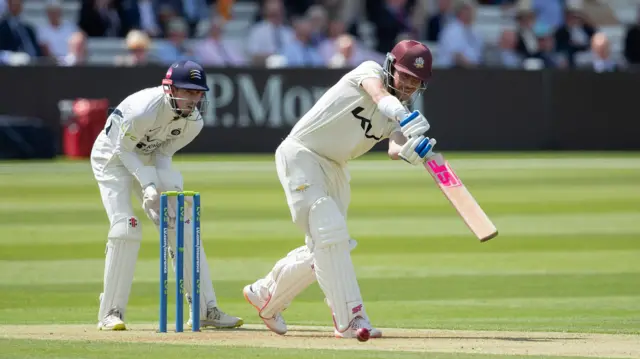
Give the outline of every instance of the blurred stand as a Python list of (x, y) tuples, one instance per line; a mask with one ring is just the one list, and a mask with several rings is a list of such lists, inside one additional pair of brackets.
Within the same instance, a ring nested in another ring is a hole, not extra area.
[(31, 159), (53, 159), (57, 155), (54, 141), (55, 137), (53, 133), (42, 119), (32, 117), (14, 116), (5, 116), (0, 116), (0, 159), (4, 160), (11, 159), (18, 159), (22, 160)]

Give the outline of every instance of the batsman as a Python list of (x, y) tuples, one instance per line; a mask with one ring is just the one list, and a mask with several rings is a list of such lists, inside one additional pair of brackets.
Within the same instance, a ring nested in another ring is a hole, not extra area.
[[(180, 61), (170, 66), (161, 85), (141, 90), (125, 98), (109, 116), (104, 128), (98, 136), (92, 148), (91, 161), (92, 168), (110, 224), (107, 236), (103, 291), (100, 295), (100, 303), (98, 315), (98, 328), (102, 330), (126, 330), (125, 316), (142, 236), (142, 224), (134, 213), (131, 198), (132, 194), (139, 200), (146, 215), (158, 229), (160, 210), (160, 193), (164, 191), (183, 191), (183, 179), (181, 173), (172, 168), (172, 158), (174, 154), (195, 139), (203, 127), (202, 111), (204, 107), (204, 93), (209, 90), (203, 68), (193, 61)], [(200, 261), (201, 271), (200, 321), (202, 327), (234, 328), (243, 325), (242, 319), (225, 314), (218, 307), (204, 250), (201, 245)], [(175, 218), (176, 205), (174, 200), (169, 203), (169, 247), (176, 248)], [(191, 268), (191, 226), (185, 225), (184, 268)], [(186, 299), (191, 307), (191, 270), (184, 270), (184, 281)], [(185, 222), (191, 221), (190, 198), (185, 200)], [(175, 271), (175, 258), (170, 248), (169, 253)], [(193, 321), (190, 316), (187, 326)]]
[(351, 238), (346, 221), (350, 195), (348, 162), (368, 152), (378, 142), (388, 138), (388, 154), (392, 160), (402, 159), (413, 165), (422, 165), (431, 154), (436, 141), (424, 136), (430, 125), (423, 115), (416, 111), (411, 112), (408, 107), (426, 88), (432, 74), (432, 54), (428, 47), (417, 41), (405, 40), (398, 43), (386, 57), (383, 65), (370, 61), (364, 62), (344, 76), (321, 97), (318, 101), (297, 123), (275, 152), (276, 169), (290, 209), (292, 220), (305, 235), (305, 245), (294, 250), (278, 261), (267, 275), (244, 288), (243, 293), (248, 302), (257, 309), (260, 317), (271, 331), (283, 335), (288, 331), (282, 313), (299, 293), (317, 280), (332, 311), (336, 338), (381, 338), (382, 332), (372, 326), (366, 311), (350, 255), (357, 242)]

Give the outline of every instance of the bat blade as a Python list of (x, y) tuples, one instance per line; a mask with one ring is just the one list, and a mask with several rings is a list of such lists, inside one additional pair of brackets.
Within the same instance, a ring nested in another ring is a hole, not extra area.
[(438, 153), (428, 159), (424, 164), (425, 167), (436, 183), (464, 221), (468, 227), (481, 242), (490, 240), (498, 235), (498, 230), (468, 190), (442, 155)]

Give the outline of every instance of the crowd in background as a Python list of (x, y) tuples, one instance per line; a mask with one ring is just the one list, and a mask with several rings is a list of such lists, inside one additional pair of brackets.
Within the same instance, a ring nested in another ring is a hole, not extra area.
[[(76, 24), (62, 19), (61, 0), (47, 0), (47, 23), (34, 25), (23, 21), (20, 16), (24, 0), (0, 0), (0, 50), (3, 54), (0, 60), (7, 64), (7, 57), (19, 54), (42, 63), (55, 63), (66, 66), (87, 64), (87, 42), (89, 38), (112, 37), (124, 39), (128, 53), (113, 59), (114, 65), (131, 66), (153, 63), (165, 65), (181, 59), (193, 59), (207, 66), (328, 67), (334, 68), (353, 67), (365, 60), (383, 61), (385, 53), (400, 39), (412, 38), (436, 45), (434, 64), (441, 67), (565, 68), (588, 67), (596, 71), (615, 71), (640, 65), (640, 6), (636, 24), (625, 24), (626, 32), (621, 57), (612, 55), (610, 40), (583, 9), (584, 0), (261, 0), (255, 21), (246, 31), (246, 38), (233, 40), (223, 37), (224, 29), (230, 19), (232, 0), (82, 0)], [(474, 26), (477, 5), (498, 6), (505, 15), (512, 18), (514, 25), (503, 28), (496, 43), (490, 43)], [(363, 38), (360, 25), (365, 18), (372, 26), (371, 34), (375, 41), (371, 44)]]

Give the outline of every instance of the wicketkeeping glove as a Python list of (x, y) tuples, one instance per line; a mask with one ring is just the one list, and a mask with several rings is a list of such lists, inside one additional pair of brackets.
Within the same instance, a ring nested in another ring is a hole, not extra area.
[[(143, 203), (142, 207), (148, 218), (154, 222), (154, 224), (159, 225), (160, 223), (160, 216), (162, 215), (160, 212), (160, 195), (158, 191), (154, 185), (150, 185), (145, 187), (143, 191)], [(167, 207), (169, 219), (167, 226), (173, 229), (175, 220), (175, 209), (170, 206)]]
[(431, 139), (427, 137), (421, 135), (421, 136), (410, 138), (408, 140), (403, 146), (399, 154), (400, 158), (413, 165), (418, 165), (424, 163), (425, 160), (433, 154), (432, 150), (434, 145), (436, 144), (436, 140), (432, 138)]
[(430, 127), (430, 125), (424, 116), (418, 111), (413, 111), (412, 113), (400, 122), (401, 130), (404, 136), (407, 138), (418, 137), (416, 136), (424, 135)]
[[(165, 168), (157, 169), (157, 174), (159, 178), (162, 190), (165, 191), (183, 191), (183, 178), (180, 172), (172, 169)], [(174, 217), (177, 212), (177, 197), (175, 198), (170, 198), (168, 201), (169, 215), (172, 222)], [(185, 214), (190, 212), (192, 207), (192, 197), (188, 196), (184, 196), (184, 202), (185, 206), (184, 211)]]

